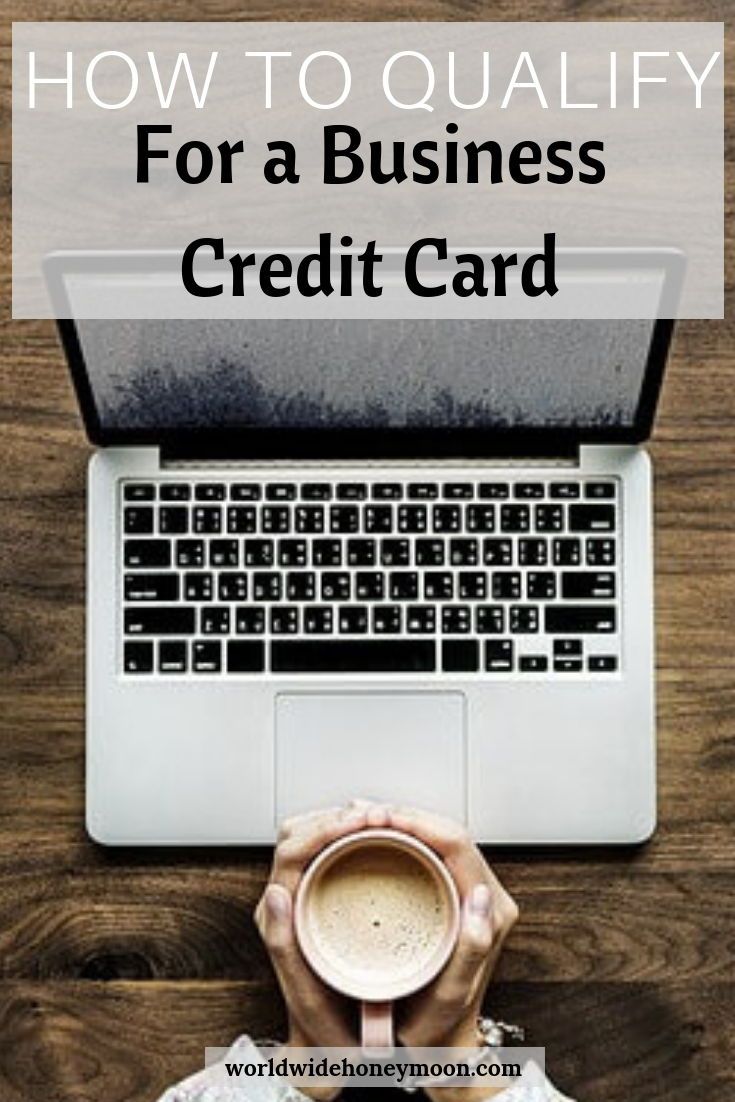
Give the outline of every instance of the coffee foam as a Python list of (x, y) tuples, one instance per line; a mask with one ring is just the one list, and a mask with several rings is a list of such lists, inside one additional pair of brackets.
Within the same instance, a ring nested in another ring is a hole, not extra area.
[(430, 962), (442, 944), (450, 918), (449, 900), (441, 881), (417, 857), (397, 847), (379, 843), (343, 853), (321, 873), (310, 892), (309, 923), (315, 943), (324, 959), (340, 973), (355, 980), (366, 979), (371, 983), (384, 978), (390, 982), (413, 976)]

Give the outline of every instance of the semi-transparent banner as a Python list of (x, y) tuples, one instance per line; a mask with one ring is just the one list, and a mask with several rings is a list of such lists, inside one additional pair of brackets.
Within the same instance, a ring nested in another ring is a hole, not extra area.
[(17, 317), (152, 318), (585, 318), (720, 317), (723, 307), (723, 29), (718, 23), (127, 23), (15, 23), (13, 35), (13, 315)]

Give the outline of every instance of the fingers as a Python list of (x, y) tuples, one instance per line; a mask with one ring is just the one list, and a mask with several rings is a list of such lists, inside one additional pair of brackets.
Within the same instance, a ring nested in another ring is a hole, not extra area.
[(313, 977), (303, 958), (295, 936), (292, 898), (287, 889), (278, 884), (268, 884), (256, 914), (256, 923), (273, 965), (285, 997), (290, 1006), (294, 994), (304, 989), (305, 985), (313, 983)]
[(269, 882), (281, 884), (290, 892), (294, 892), (305, 868), (316, 854), (331, 842), (347, 834), (363, 829), (367, 824), (367, 811), (361, 808), (347, 807), (318, 812), (285, 821), (275, 852)]

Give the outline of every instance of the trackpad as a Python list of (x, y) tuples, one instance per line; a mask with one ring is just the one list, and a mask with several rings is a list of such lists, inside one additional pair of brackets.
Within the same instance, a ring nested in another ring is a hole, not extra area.
[(466, 822), (466, 747), (464, 695), (456, 692), (382, 693), (299, 693), (279, 695), (276, 700), (276, 808), (278, 818), (343, 803), (357, 796), (430, 809)]

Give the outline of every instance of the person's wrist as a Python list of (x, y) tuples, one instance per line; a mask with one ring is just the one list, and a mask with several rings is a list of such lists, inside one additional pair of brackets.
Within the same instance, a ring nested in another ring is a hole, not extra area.
[[(478, 1034), (476, 1014), (463, 1021), (445, 1036), (433, 1042), (433, 1047), (461, 1050), (457, 1053), (457, 1061), (467, 1062), (471, 1066), (480, 1060), (487, 1047)], [(466, 1085), (439, 1086), (424, 1088), (425, 1095), (433, 1102), (483, 1102), (503, 1093), (504, 1088), (493, 1087), (484, 1080)]]

